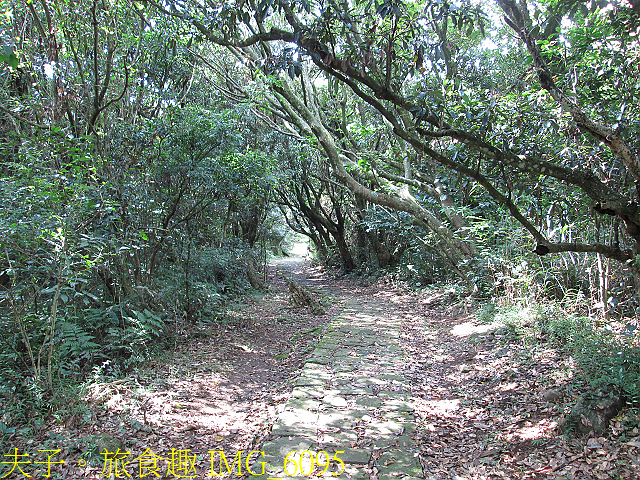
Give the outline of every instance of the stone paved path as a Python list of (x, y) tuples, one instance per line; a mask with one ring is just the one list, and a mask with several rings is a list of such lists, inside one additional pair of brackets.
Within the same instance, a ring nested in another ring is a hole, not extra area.
[[(383, 301), (364, 302), (356, 297), (351, 299), (347, 297), (343, 311), (332, 323), (319, 342), (295, 383), (295, 387), (283, 412), (279, 415), (268, 441), (263, 444), (265, 474), (248, 477), (254, 479), (309, 478), (311, 472), (318, 477), (329, 460), (329, 468), (324, 474), (324, 478), (349, 479), (404, 479), (423, 478), (422, 471), (412, 445), (412, 437), (415, 427), (407, 381), (400, 373), (406, 358), (396, 342), (400, 332), (399, 320)], [(262, 467), (256, 463), (251, 471), (260, 474)], [(316, 467), (310, 463), (313, 454)]]

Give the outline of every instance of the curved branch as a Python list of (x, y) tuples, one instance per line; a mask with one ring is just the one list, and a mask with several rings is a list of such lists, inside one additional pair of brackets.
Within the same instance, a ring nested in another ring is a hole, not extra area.
[[(51, 127), (43, 124), (39, 124), (19, 115), (8, 108), (0, 104), (0, 111), (1, 111), (9, 115), (16, 120), (22, 123), (26, 124), (35, 128), (39, 128), (50, 131)], [(59, 132), (53, 131), (50, 133), (57, 135), (63, 136), (65, 135)]]
[[(546, 175), (576, 186), (597, 203), (606, 203), (613, 212), (625, 221), (628, 232), (636, 241), (640, 241), (640, 206), (628, 202), (626, 198), (614, 191), (591, 172), (578, 169), (573, 169), (524, 155), (517, 155), (500, 149), (468, 132), (451, 128), (445, 123), (438, 132), (417, 127), (416, 133), (435, 138), (447, 137), (457, 140), (489, 158), (495, 159), (522, 172)], [(487, 178), (475, 170), (435, 151), (428, 144), (407, 130), (398, 120), (395, 114), (388, 109), (378, 100), (379, 96), (375, 92), (389, 92), (379, 87), (373, 90), (375, 97), (362, 90), (357, 82), (365, 83), (362, 76), (357, 72), (353, 74), (356, 78), (346, 74), (340, 69), (335, 69), (336, 59), (328, 63), (316, 56), (312, 59), (318, 67), (348, 85), (354, 93), (379, 111), (392, 124), (395, 134), (409, 143), (418, 151), (426, 154), (441, 164), (474, 179), (487, 190), (492, 197), (507, 206), (516, 219), (540, 242), (543, 237), (534, 226), (521, 214), (515, 205), (490, 184)], [(409, 110), (407, 102), (403, 100), (396, 103), (398, 96), (390, 93), (382, 96), (405, 110)], [(434, 124), (441, 123), (432, 119), (428, 122)], [(342, 62), (338, 62), (338, 66), (342, 67)]]
[(101, 107), (98, 113), (100, 113), (105, 110), (113, 104), (120, 101), (124, 96), (128, 88), (128, 84), (129, 80), (128, 70), (125, 63), (124, 67), (125, 73), (125, 84), (121, 93), (119, 96), (111, 100)]
[(634, 259), (635, 255), (631, 250), (625, 249), (621, 249), (615, 246), (610, 246), (599, 243), (562, 243), (540, 242), (533, 252), (541, 256), (551, 253), (572, 252), (595, 253), (599, 253), (604, 256), (624, 263)]

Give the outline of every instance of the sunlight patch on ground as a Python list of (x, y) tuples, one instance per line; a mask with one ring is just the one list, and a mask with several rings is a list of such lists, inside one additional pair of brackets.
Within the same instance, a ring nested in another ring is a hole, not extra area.
[(494, 388), (495, 391), (506, 392), (511, 391), (515, 391), (519, 386), (520, 385), (516, 382), (512, 382), (507, 384), (502, 383), (498, 385)]
[(512, 434), (510, 440), (514, 437), (517, 437), (522, 440), (533, 440), (543, 438), (546, 436), (548, 431), (552, 430), (556, 427), (557, 423), (548, 419), (544, 419), (535, 424), (528, 424), (517, 430)]
[(448, 399), (446, 400), (435, 400), (426, 402), (426, 406), (430, 411), (431, 414), (439, 416), (446, 417), (452, 416), (453, 412), (459, 409), (460, 405), (460, 399)]
[(497, 323), (478, 325), (470, 321), (459, 324), (452, 328), (450, 333), (455, 336), (460, 337), (464, 337), (469, 336), (475, 333), (481, 334), (498, 328), (502, 325)]

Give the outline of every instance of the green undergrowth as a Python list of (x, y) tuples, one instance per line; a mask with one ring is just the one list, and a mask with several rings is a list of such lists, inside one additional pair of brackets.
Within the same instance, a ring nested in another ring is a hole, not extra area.
[(605, 320), (571, 313), (556, 305), (548, 303), (540, 303), (531, 305), (515, 304), (504, 306), (486, 305), (478, 311), (478, 319), (484, 323), (500, 323), (510, 330), (513, 336), (521, 339), (532, 347), (543, 346), (556, 349), (573, 359), (577, 368), (573, 376), (593, 388), (613, 385), (622, 393), (627, 404), (634, 409), (640, 407), (640, 339), (636, 331), (634, 320), (626, 319), (611, 319)]
[[(92, 420), (83, 393), (89, 385), (120, 380), (133, 371), (144, 370), (148, 363), (161, 361), (172, 350), (179, 338), (194, 337), (204, 327), (208, 338), (211, 330), (207, 326), (214, 322), (228, 324), (234, 328), (242, 325), (242, 315), (235, 315), (232, 307), (226, 303), (217, 306), (216, 316), (192, 318), (189, 322), (185, 317), (159, 308), (153, 311), (143, 306), (121, 305), (109, 308), (60, 308), (52, 340), (47, 338), (45, 326), (50, 317), (45, 313), (39, 317), (25, 315), (25, 334), (23, 338), (11, 328), (5, 328), (0, 335), (0, 344), (5, 345), (0, 351), (0, 447), (7, 447), (17, 440), (37, 437), (56, 425), (66, 424), (71, 418), (76, 423)], [(27, 338), (36, 365), (40, 367), (40, 375), (34, 375), (30, 363), (29, 350), (25, 345)], [(44, 380), (49, 370), (51, 380), (48, 386)], [(241, 295), (232, 289), (233, 299)]]

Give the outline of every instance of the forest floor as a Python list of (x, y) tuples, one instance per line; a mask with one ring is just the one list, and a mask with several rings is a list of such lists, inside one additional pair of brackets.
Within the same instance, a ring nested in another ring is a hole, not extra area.
[[(329, 452), (329, 460), (317, 456), (316, 468), (305, 467), (315, 477), (331, 459), (330, 473), (338, 473), (336, 456), (347, 464), (343, 473), (334, 478), (379, 480), (405, 477), (433, 479), (578, 479), (639, 478), (640, 466), (640, 432), (624, 430), (624, 412), (612, 422), (607, 437), (572, 438), (561, 434), (556, 425), (578, 395), (571, 360), (552, 348), (532, 348), (499, 324), (482, 324), (474, 313), (445, 290), (426, 293), (409, 292), (391, 284), (331, 276), (297, 257), (275, 261), (269, 270), (268, 290), (230, 306), (224, 321), (181, 330), (174, 350), (121, 380), (94, 383), (84, 396), (89, 407), (44, 430), (24, 446), (35, 450), (61, 450), (53, 460), (66, 462), (64, 466), (52, 465), (52, 478), (103, 478), (127, 472), (132, 478), (252, 478), (247, 469), (256, 473), (257, 452), (270, 448), (284, 457), (291, 444), (304, 450)], [(291, 306), (286, 286), (278, 271), (313, 291), (326, 307), (326, 315), (318, 316)], [(99, 452), (105, 449), (130, 453), (106, 462)], [(35, 478), (46, 475), (46, 462), (30, 472)], [(51, 453), (39, 452), (31, 460), (44, 462)], [(274, 470), (259, 478), (287, 478)], [(219, 461), (222, 450), (234, 477)], [(292, 472), (300, 457), (291, 457), (288, 471)], [(550, 398), (544, 393), (553, 388), (558, 394)]]

